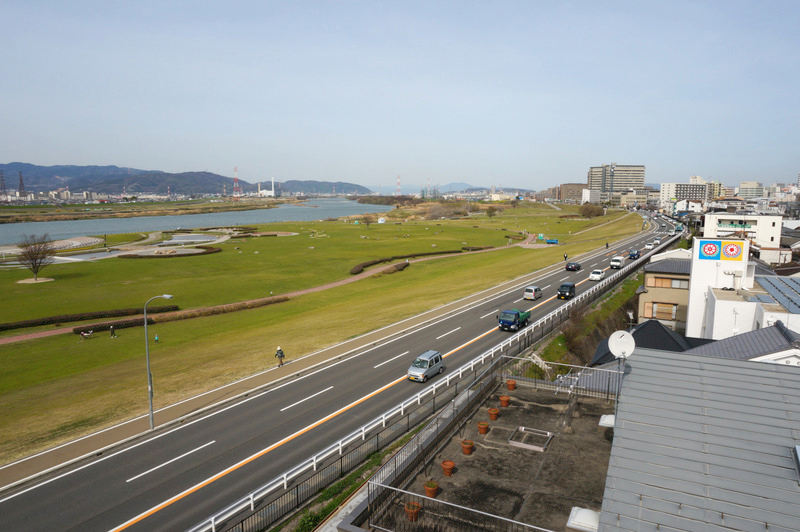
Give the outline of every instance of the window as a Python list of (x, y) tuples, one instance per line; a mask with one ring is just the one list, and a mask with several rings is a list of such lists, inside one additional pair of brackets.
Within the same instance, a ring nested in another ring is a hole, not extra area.
[(677, 305), (669, 303), (649, 303), (645, 303), (644, 314), (644, 318), (652, 318), (666, 320), (675, 320), (677, 313)]
[(646, 287), (679, 289), (689, 289), (689, 281), (685, 279), (674, 279), (659, 277), (648, 277), (646, 283)]

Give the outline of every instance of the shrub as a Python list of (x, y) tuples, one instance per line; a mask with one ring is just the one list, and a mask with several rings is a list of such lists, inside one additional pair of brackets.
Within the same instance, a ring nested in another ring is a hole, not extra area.
[[(126, 309), (118, 309), (103, 311), (98, 311), (65, 315), (60, 315), (0, 324), (0, 331), (7, 330), (45, 325), (58, 324), (65, 322), (72, 322), (135, 315), (142, 313), (142, 308), (130, 308)], [(158, 306), (148, 309), (148, 313), (156, 314), (175, 311), (180, 308), (176, 305), (167, 305), (163, 306)]]

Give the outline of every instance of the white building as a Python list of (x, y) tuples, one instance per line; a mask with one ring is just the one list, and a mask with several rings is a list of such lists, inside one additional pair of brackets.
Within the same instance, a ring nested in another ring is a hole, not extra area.
[(700, 201), (686, 199), (675, 202), (673, 209), (673, 212), (681, 212), (700, 213), (704, 212), (704, 202)]
[(779, 320), (790, 330), (800, 334), (800, 279), (773, 275), (756, 275), (756, 264), (748, 261), (749, 241), (739, 239), (717, 239), (697, 238), (693, 244), (687, 316), (686, 336), (698, 338), (721, 339), (772, 326)]
[[(686, 336), (717, 339), (724, 338), (750, 330), (737, 321), (743, 322), (745, 317), (739, 317), (723, 304), (717, 305), (721, 293), (723, 301), (732, 292), (742, 289), (752, 288), (755, 266), (749, 262), (749, 240), (733, 239), (696, 238), (693, 243), (686, 332)], [(755, 310), (751, 309), (750, 324)], [(745, 310), (739, 309), (740, 314)]]
[(601, 203), (601, 190), (582, 189), (581, 204), (588, 203), (592, 203), (597, 204)]
[(780, 247), (782, 222), (782, 216), (774, 214), (707, 213), (704, 217), (703, 234), (704, 238), (725, 238), (730, 237), (747, 239), (753, 247), (754, 252), (758, 253), (760, 259), (771, 264), (783, 264), (791, 261), (791, 250)]

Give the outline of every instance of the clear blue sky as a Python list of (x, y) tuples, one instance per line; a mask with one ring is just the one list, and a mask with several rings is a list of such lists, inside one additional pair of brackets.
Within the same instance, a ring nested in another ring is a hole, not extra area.
[(694, 174), (736, 185), (741, 180), (796, 182), (800, 163), (800, 1), (452, 1), (130, 1), (1, 1), (0, 162), (122, 166), (175, 172), (204, 170), (232, 176), (235, 165), (244, 181), (304, 179), (352, 182), (392, 192), (399, 174), (403, 185), (462, 183), (540, 189), (564, 182), (584, 182), (589, 167), (607, 163), (646, 165), (646, 182), (685, 181)]

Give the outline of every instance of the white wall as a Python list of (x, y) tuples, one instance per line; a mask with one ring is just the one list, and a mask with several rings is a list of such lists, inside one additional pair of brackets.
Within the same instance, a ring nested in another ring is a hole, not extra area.
[(690, 281), (686, 336), (710, 338), (703, 334), (709, 294), (708, 288), (731, 288), (752, 287), (754, 268), (748, 268), (749, 242), (745, 240), (724, 239), (695, 238), (693, 242), (691, 276)]

